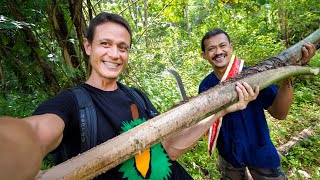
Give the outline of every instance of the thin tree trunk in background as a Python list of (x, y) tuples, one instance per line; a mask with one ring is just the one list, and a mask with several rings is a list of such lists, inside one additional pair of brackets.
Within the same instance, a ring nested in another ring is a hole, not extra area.
[[(41, 56), (41, 55), (36, 51), (40, 49), (40, 47), (33, 34), (31, 30), (23, 27), (23, 31), (25, 34), (27, 41), (26, 41), (31, 48), (31, 56), (32, 58), (42, 70), (43, 79), (45, 82), (47, 86), (47, 92), (51, 94), (55, 94), (59, 92), (61, 88), (60, 88), (57, 80), (55, 75), (53, 71)], [(7, 0), (7, 3), (10, 10), (17, 20), (25, 22), (25, 18), (21, 12), (20, 8), (18, 4), (15, 0)]]
[[(135, 16), (134, 12), (135, 6), (135, 2), (134, 2), (132, 3), (131, 3), (132, 4), (128, 6), (129, 13), (133, 21), (134, 21), (135, 29), (138, 30), (138, 23), (137, 16)], [(133, 6), (133, 8), (130, 7)], [(130, 2), (130, 0), (128, 1)]]
[(184, 10), (185, 14), (186, 22), (188, 34), (190, 33), (190, 24), (188, 16), (189, 16), (188, 8), (188, 4), (187, 1), (184, 7)]
[(93, 12), (92, 5), (90, 0), (87, 0), (87, 7), (89, 15), (89, 20), (90, 22), (93, 18)]
[[(144, 10), (143, 23), (144, 29), (147, 29), (148, 27), (148, 0), (144, 0)], [(148, 48), (150, 44), (148, 37), (148, 33), (146, 30), (144, 37), (145, 35), (146, 47)]]
[(284, 16), (284, 37), (286, 44), (285, 45), (287, 49), (290, 45), (290, 41), (288, 33), (288, 24), (287, 20), (288, 16), (287, 18), (287, 14), (285, 11)]
[(6, 99), (6, 83), (4, 74), (1, 60), (0, 62), (0, 75), (1, 79), (2, 93), (4, 98)]
[[(245, 5), (246, 11), (247, 19), (249, 19), (249, 11), (250, 7), (249, 9), (250, 5), (250, 1), (248, 1)], [(248, 32), (249, 28), (249, 23), (250, 22), (246, 21), (246, 33), (249, 34)]]
[(48, 19), (49, 17), (51, 27), (56, 37), (60, 47), (61, 47), (61, 53), (66, 63), (70, 70), (70, 71), (74, 73), (74, 79), (72, 82), (79, 84), (82, 80), (78, 78), (74, 71), (74, 68), (79, 68), (80, 64), (79, 57), (78, 57), (76, 52), (74, 43), (69, 40), (70, 36), (69, 38), (70, 33), (69, 32), (67, 23), (63, 13), (62, 12), (60, 7), (57, 3), (56, 0), (52, 0), (49, 6), (48, 7)]
[[(279, 7), (278, 11), (279, 23), (280, 29), (283, 34), (283, 40), (285, 41), (285, 45), (287, 49), (290, 45), (290, 41), (288, 33), (288, 30), (287, 13), (283, 6), (283, 5)], [(283, 2), (282, 2), (280, 3), (285, 3)]]
[(71, 15), (72, 21), (76, 29), (77, 38), (79, 42), (79, 49), (81, 50), (83, 57), (78, 57), (78, 58), (83, 60), (85, 64), (86, 70), (86, 74), (84, 74), (82, 69), (81, 66), (77, 66), (77, 67), (81, 73), (81, 80), (83, 81), (88, 77), (90, 73), (90, 69), (89, 58), (85, 51), (83, 44), (83, 40), (86, 34), (87, 28), (87, 24), (86, 24), (82, 9), (83, 5), (82, 7), (83, 0), (68, 0), (69, 4), (69, 10)]
[(144, 123), (88, 151), (52, 168), (45, 172), (38, 175), (36, 179), (87, 179), (92, 178), (120, 164), (134, 155), (165, 139), (194, 124), (202, 117), (210, 113), (214, 113), (234, 103), (238, 98), (235, 89), (236, 82), (248, 82), (252, 87), (259, 86), (261, 90), (272, 84), (290, 76), (306, 74), (311, 74), (318, 75), (320, 68), (313, 68), (297, 66), (300, 62), (301, 56), (301, 47), (306, 41), (314, 43), (319, 49), (320, 45), (320, 30), (318, 30), (300, 42), (276, 56), (264, 61), (249, 69), (241, 73), (240, 75), (214, 87), (192, 99), (188, 102), (179, 106)]

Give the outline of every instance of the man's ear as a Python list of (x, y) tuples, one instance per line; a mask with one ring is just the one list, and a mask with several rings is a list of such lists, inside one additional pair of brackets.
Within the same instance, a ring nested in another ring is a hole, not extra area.
[(90, 56), (91, 52), (91, 45), (86, 37), (85, 39), (84, 37), (83, 45), (87, 55)]
[(204, 52), (202, 50), (201, 55), (201, 57), (206, 60), (206, 57)]
[(231, 43), (230, 42), (231, 53), (233, 49), (233, 44)]

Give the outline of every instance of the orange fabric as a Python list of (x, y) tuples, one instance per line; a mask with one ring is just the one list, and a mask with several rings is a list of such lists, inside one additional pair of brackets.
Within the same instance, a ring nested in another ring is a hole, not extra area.
[(138, 119), (139, 117), (138, 109), (136, 105), (135, 104), (131, 104), (130, 108), (131, 110), (133, 120), (134, 119)]
[(145, 178), (149, 169), (149, 166), (151, 157), (150, 153), (150, 149), (148, 149), (144, 151), (141, 154), (135, 155), (135, 162), (137, 170), (139, 171), (141, 175)]
[[(150, 149), (147, 149), (142, 152), (142, 153), (135, 155), (135, 164), (137, 169), (144, 178), (145, 178), (149, 169), (150, 165), (151, 154), (150, 153)], [(133, 119), (137, 119), (139, 118), (139, 114), (137, 106), (135, 104), (131, 104), (130, 109), (131, 109), (132, 117)]]

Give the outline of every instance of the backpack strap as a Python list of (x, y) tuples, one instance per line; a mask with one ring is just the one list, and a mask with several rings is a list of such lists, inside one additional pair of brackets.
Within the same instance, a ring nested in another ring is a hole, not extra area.
[(97, 118), (96, 111), (91, 98), (89, 94), (86, 89), (81, 86), (77, 86), (70, 89), (72, 91), (76, 98), (78, 103), (79, 111), (79, 118), (80, 116), (79, 123), (80, 127), (81, 145), (81, 152), (83, 152), (90, 149), (91, 148), (96, 146), (97, 142)]
[(118, 86), (134, 101), (138, 108), (145, 117), (152, 118), (158, 115), (159, 115), (159, 113), (155, 108), (147, 96), (140, 90), (136, 88), (131, 88), (123, 84), (118, 82)]
[[(97, 118), (95, 108), (93, 104), (92, 100), (87, 90), (81, 86), (78, 86), (67, 89), (76, 97), (76, 100), (78, 105), (79, 113), (79, 123), (81, 142), (81, 153), (86, 151), (95, 146), (96, 146), (97, 140), (96, 136), (97, 128)], [(58, 149), (51, 152), (53, 159), (54, 164), (56, 165), (61, 163), (71, 158), (71, 155), (69, 151), (70, 149), (69, 145), (63, 142), (59, 145), (62, 146)]]

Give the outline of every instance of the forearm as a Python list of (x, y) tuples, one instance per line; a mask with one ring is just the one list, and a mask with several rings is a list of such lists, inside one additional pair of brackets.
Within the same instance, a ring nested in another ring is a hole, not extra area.
[[(285, 119), (288, 113), (293, 100), (293, 91), (294, 91), (292, 82), (292, 78), (289, 78), (282, 81), (279, 90), (279, 92), (274, 101), (272, 105), (268, 108), (268, 112), (274, 117), (278, 119)], [(315, 55), (316, 50), (315, 45), (308, 42), (303, 45), (301, 49), (303, 55), (300, 61), (300, 65), (305, 65), (309, 63), (311, 58)]]
[(45, 114), (41, 115), (31, 116), (22, 119), (29, 124), (32, 128), (34, 133), (37, 138), (37, 143), (38, 141), (42, 152), (44, 156), (56, 148), (60, 143), (63, 137), (64, 123), (62, 119), (56, 115), (50, 114)]
[(178, 133), (163, 141), (162, 144), (171, 160), (175, 160), (181, 155), (190, 149), (204, 134), (211, 126), (216, 120), (226, 114), (226, 110), (223, 110), (209, 117), (208, 117), (194, 125), (190, 127), (185, 129)]
[(0, 155), (1, 159), (0, 164), (0, 179), (33, 179), (38, 172), (41, 166), (43, 155), (40, 144), (39, 144), (32, 128), (29, 124), (22, 120), (11, 117), (0, 117)]
[(293, 79), (291, 78), (289, 78), (282, 81), (281, 82), (279, 89), (279, 91), (273, 103), (272, 104), (268, 109), (269, 113), (274, 117), (278, 119), (285, 119), (290, 109), (291, 103), (292, 105), (294, 88), (293, 85)]

